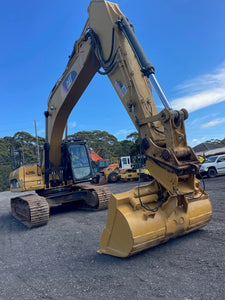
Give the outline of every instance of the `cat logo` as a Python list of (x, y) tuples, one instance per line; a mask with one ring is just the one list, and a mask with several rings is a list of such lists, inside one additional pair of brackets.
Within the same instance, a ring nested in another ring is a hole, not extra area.
[(62, 86), (63, 84), (63, 90), (64, 88), (65, 92), (68, 92), (70, 89), (72, 85), (72, 84), (75, 79), (77, 75), (78, 74), (74, 71), (72, 71), (66, 76), (65, 81), (64, 79)]

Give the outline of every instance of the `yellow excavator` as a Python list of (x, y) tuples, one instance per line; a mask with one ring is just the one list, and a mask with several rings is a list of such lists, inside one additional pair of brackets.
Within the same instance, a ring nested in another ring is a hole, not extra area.
[(107, 187), (96, 186), (90, 183), (96, 180), (92, 171), (92, 167), (86, 142), (81, 140), (69, 140), (61, 143), (60, 156), (60, 165), (56, 167), (49, 158), (51, 153), (48, 142), (45, 143), (45, 147), (43, 167), (36, 165), (25, 165), (18, 168), (10, 173), (10, 190), (13, 192), (30, 191), (32, 190), (37, 192), (11, 198), (11, 210), (14, 217), (30, 228), (47, 224), (49, 217), (51, 207), (73, 203), (78, 208), (93, 210), (100, 210), (108, 208), (108, 203), (111, 193)]
[[(69, 115), (96, 72), (108, 76), (120, 99), (139, 133), (141, 142), (147, 159), (146, 164), (154, 180), (143, 186), (139, 186), (127, 192), (111, 196), (108, 207), (108, 217), (106, 225), (101, 236), (99, 253), (103, 253), (120, 257), (126, 257), (203, 227), (209, 222), (212, 216), (212, 206), (207, 193), (200, 187), (200, 183), (196, 178), (200, 165), (199, 161), (194, 152), (187, 144), (184, 122), (188, 117), (188, 112), (184, 109), (177, 111), (173, 110), (161, 88), (155, 76), (155, 69), (146, 56), (135, 35), (133, 26), (122, 13), (116, 3), (100, 0), (91, 0), (88, 9), (89, 16), (80, 38), (76, 41), (64, 73), (56, 83), (49, 97), (47, 110), (45, 114), (46, 120), (46, 139), (43, 166), (22, 167), (10, 175), (11, 190), (36, 190), (38, 198), (34, 205), (35, 217), (39, 219), (39, 211), (36, 207), (41, 207), (43, 199), (48, 202), (52, 199), (61, 202), (67, 190), (70, 197), (75, 198), (76, 180), (82, 180), (90, 173), (86, 169), (81, 172), (70, 164), (74, 159), (75, 151), (70, 144), (62, 145), (62, 136)], [(18, 210), (27, 213), (32, 210), (33, 202), (29, 203), (30, 209), (26, 208), (27, 203), (32, 196), (12, 198), (12, 209), (15, 216)], [(165, 107), (162, 111), (158, 112), (152, 96), (152, 86)], [(78, 185), (78, 193), (82, 193), (82, 184)], [(67, 147), (66, 153), (61, 149)], [(73, 174), (70, 178), (69, 173)]]

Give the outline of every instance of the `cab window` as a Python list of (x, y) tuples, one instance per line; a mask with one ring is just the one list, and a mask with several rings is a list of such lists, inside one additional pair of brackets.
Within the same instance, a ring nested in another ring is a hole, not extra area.
[(91, 167), (89, 161), (88, 155), (89, 155), (86, 149), (85, 145), (71, 145), (70, 148), (71, 165), (73, 174), (73, 178), (75, 182), (79, 180), (81, 181), (91, 177)]

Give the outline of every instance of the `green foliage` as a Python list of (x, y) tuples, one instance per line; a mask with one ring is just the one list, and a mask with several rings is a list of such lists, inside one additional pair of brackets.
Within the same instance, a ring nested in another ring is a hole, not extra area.
[(128, 155), (135, 156), (139, 153), (140, 149), (139, 144), (139, 137), (137, 132), (132, 133), (126, 137), (126, 140), (118, 141), (116, 137), (105, 131), (95, 130), (93, 131), (81, 131), (69, 136), (69, 138), (82, 139), (86, 140), (88, 147), (93, 148), (94, 151), (99, 154), (102, 158), (109, 159), (113, 157), (128, 156)]
[(139, 137), (138, 132), (134, 132), (130, 134), (126, 137), (129, 141), (130, 140), (134, 142), (138, 141)]
[[(23, 164), (32, 164), (37, 163), (36, 146), (36, 138), (26, 132), (18, 132), (12, 137), (8, 136), (0, 139), (0, 191), (9, 190), (9, 175), (12, 169), (12, 166), (17, 167)], [(39, 145), (42, 146), (45, 140), (41, 137), (38, 137)], [(14, 158), (12, 160), (10, 156)], [(13, 156), (13, 152), (15, 155)]]
[(9, 155), (8, 146), (4, 141), (4, 139), (0, 139), (0, 164), (10, 164), (10, 159)]
[(0, 165), (0, 192), (7, 190), (9, 190), (9, 179), (8, 181), (9, 174), (11, 170), (11, 166), (9, 165)]
[(10, 158), (9, 151), (9, 144), (10, 146), (9, 140), (8, 140), (4, 138), (0, 138), (0, 192), (5, 190), (9, 189), (9, 185), (8, 178), (11, 168)]
[(207, 140), (206, 143), (216, 144), (220, 144), (225, 145), (225, 138), (221, 140), (217, 139), (215, 139)]
[(119, 143), (116, 137), (112, 135), (105, 131), (95, 130), (93, 131), (81, 131), (69, 136), (70, 138), (81, 139), (86, 140), (88, 147), (93, 148), (94, 151), (103, 158), (109, 158), (113, 156), (119, 156), (114, 153), (118, 154), (119, 150)]
[(136, 155), (140, 154), (140, 145), (139, 136), (137, 132), (135, 132), (131, 133), (131, 134), (127, 136), (127, 139), (131, 140), (133, 143), (130, 148), (130, 156), (138, 156)]

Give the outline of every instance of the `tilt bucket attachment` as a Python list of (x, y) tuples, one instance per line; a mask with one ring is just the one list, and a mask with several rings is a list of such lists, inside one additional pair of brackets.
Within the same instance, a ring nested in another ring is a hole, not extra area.
[(194, 195), (169, 195), (156, 180), (147, 185), (135, 188), (127, 192), (111, 196), (109, 203), (107, 224), (103, 231), (100, 241), (100, 248), (99, 253), (107, 254), (119, 257), (127, 257), (167, 241), (171, 238), (181, 236), (205, 226), (210, 220), (212, 215), (212, 206), (207, 194), (199, 187), (199, 183), (196, 179), (196, 184), (197, 188)]

